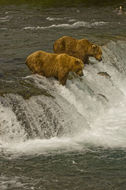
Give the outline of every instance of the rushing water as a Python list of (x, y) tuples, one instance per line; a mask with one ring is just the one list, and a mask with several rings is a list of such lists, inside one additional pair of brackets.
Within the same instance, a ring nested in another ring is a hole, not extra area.
[[(27, 4), (0, 6), (0, 39), (1, 43), (0, 50), (0, 132), (0, 190), (31, 190), (88, 190), (126, 190), (126, 84), (126, 24), (125, 3), (122, 15), (118, 11), (119, 4), (105, 7), (84, 6), (70, 7), (65, 8), (61, 7), (44, 9), (40, 6), (26, 5)], [(68, 78), (66, 86), (61, 86), (54, 78), (48, 79), (38, 75), (32, 75), (24, 63), (27, 56), (32, 52), (39, 49), (52, 52), (53, 42), (63, 35), (70, 35), (77, 38), (86, 38), (102, 46), (103, 58), (102, 62), (97, 62), (94, 58), (90, 59), (90, 64), (85, 66), (84, 71), (84, 76), (81, 78)]]

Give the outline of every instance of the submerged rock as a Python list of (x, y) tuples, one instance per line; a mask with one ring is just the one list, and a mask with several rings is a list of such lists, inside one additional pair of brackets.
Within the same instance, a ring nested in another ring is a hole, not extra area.
[(109, 102), (108, 98), (106, 98), (106, 96), (102, 94), (98, 94), (98, 96), (102, 97), (106, 102)]
[(54, 98), (46, 89), (39, 88), (35, 85), (33, 80), (29, 79), (19, 79), (15, 81), (12, 81), (0, 80), (0, 87), (1, 85), (0, 92), (0, 96), (4, 96), (4, 94), (17, 94), (21, 96), (25, 99), (29, 99), (32, 96), (42, 95)]
[(98, 72), (97, 74), (101, 76), (103, 76), (110, 79), (112, 77), (106, 72)]
[(70, 72), (68, 76), (68, 80), (79, 79), (81, 82), (83, 80), (82, 77), (78, 76), (76, 73)]

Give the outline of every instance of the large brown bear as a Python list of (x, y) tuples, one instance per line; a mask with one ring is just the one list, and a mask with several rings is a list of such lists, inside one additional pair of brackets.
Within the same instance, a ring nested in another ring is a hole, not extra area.
[(62, 85), (65, 85), (69, 72), (75, 72), (77, 75), (82, 76), (83, 76), (83, 70), (84, 66), (83, 62), (79, 59), (68, 55), (64, 53), (63, 54), (59, 54), (49, 53), (42, 51), (36, 51), (28, 56), (26, 60), (26, 63), (29, 68), (33, 73), (37, 73), (43, 76), (48, 77), (53, 77), (57, 78)]
[(82, 39), (78, 40), (74, 38), (68, 36), (64, 36), (55, 41), (53, 48), (54, 52), (57, 53), (66, 53), (77, 58), (81, 59), (84, 63), (84, 64), (88, 64), (88, 60), (90, 56), (94, 57), (99, 61), (103, 60), (102, 59), (102, 52), (100, 47), (94, 44), (93, 44), (86, 39)]

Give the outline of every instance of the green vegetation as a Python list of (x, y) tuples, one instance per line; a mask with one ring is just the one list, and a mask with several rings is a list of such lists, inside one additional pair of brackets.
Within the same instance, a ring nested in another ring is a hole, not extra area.
[(37, 6), (47, 7), (51, 7), (56, 6), (54, 7), (65, 6), (76, 6), (80, 4), (83, 4), (88, 6), (93, 5), (97, 6), (101, 5), (105, 6), (106, 5), (110, 5), (114, 4), (113, 5), (117, 3), (122, 3), (125, 1), (123, 0), (112, 0), (114, 1), (106, 0), (67, 0), (63, 1), (57, 0), (0, 0), (0, 5), (18, 5), (25, 4)]

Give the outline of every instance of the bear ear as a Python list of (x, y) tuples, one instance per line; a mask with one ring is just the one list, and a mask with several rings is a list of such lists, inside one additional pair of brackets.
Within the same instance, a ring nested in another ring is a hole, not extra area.
[(93, 49), (97, 48), (97, 45), (93, 44), (92, 47)]
[(81, 63), (77, 60), (76, 59), (75, 64), (79, 65)]

